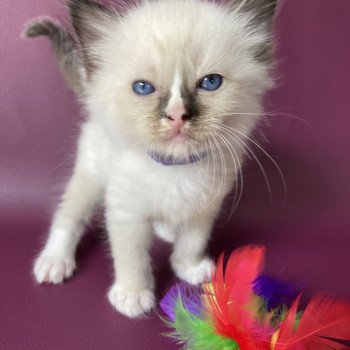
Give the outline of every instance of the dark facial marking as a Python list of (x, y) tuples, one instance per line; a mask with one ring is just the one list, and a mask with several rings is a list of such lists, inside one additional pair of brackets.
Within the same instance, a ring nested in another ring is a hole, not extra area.
[(163, 96), (159, 99), (159, 102), (157, 108), (157, 113), (160, 119), (165, 118), (167, 118), (166, 112), (165, 111), (170, 99), (170, 96), (171, 95), (167, 94)]
[(181, 89), (181, 96), (183, 100), (186, 112), (186, 119), (189, 120), (193, 120), (197, 119), (200, 115), (201, 114), (201, 110), (200, 106), (198, 102), (197, 95), (196, 91), (191, 91), (185, 84)]
[[(203, 109), (198, 102), (196, 90), (192, 92), (188, 87), (184, 86), (181, 89), (181, 96), (183, 100), (186, 112), (186, 115), (184, 116), (184, 120), (191, 120), (192, 122), (196, 122), (203, 111)], [(170, 94), (168, 93), (160, 98), (157, 107), (156, 111), (156, 115), (160, 118), (168, 118), (168, 117), (165, 111), (168, 105), (170, 98)]]

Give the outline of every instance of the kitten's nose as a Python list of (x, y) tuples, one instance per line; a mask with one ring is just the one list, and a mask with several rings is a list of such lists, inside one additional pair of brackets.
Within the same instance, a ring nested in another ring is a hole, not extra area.
[(184, 121), (184, 122), (189, 119), (190, 119), (189, 115), (187, 114), (182, 114), (181, 117), (178, 117), (174, 116), (176, 117), (169, 115), (167, 115), (167, 119), (171, 120), (172, 121), (177, 121), (178, 119)]
[(185, 107), (183, 103), (181, 103), (166, 109), (166, 111), (167, 119), (171, 121), (172, 123), (172, 127), (173, 127), (175, 131), (180, 132), (181, 127), (185, 124), (186, 120), (190, 119), (190, 118), (186, 111)]

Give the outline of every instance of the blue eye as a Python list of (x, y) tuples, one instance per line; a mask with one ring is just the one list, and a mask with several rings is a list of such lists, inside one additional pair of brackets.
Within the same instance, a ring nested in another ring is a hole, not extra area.
[(214, 91), (218, 89), (219, 89), (222, 84), (223, 80), (223, 78), (221, 75), (217, 74), (212, 74), (205, 76), (199, 83), (198, 87), (205, 90), (210, 91)]
[(155, 92), (155, 89), (153, 85), (147, 82), (143, 81), (137, 81), (133, 83), (132, 88), (133, 86), (133, 91), (137, 94), (143, 96), (149, 95)]

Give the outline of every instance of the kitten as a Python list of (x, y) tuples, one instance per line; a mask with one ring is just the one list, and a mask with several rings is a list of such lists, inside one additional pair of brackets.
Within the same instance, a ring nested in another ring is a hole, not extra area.
[[(272, 20), (278, 0), (232, 0), (225, 4), (201, 0), (164, 0), (144, 1), (126, 10), (111, 10), (90, 0), (69, 0), (68, 4), (79, 45), (79, 51), (73, 39), (63, 28), (51, 21), (40, 21), (28, 27), (27, 36), (47, 35), (51, 39), (57, 59), (68, 82), (79, 95), (89, 116), (82, 126), (74, 171), (54, 217), (46, 245), (34, 264), (34, 274), (38, 282), (60, 283), (71, 277), (76, 267), (75, 251), (96, 203), (104, 201), (106, 221), (114, 263), (116, 279), (108, 294), (111, 304), (120, 312), (130, 317), (136, 317), (149, 311), (155, 306), (154, 283), (149, 252), (153, 233), (174, 244), (171, 265), (177, 276), (188, 283), (198, 284), (210, 278), (213, 262), (205, 253), (211, 230), (226, 195), (230, 192), (241, 173), (246, 141), (262, 115), (261, 100), (263, 95), (272, 85), (270, 74), (272, 63)], [(236, 186), (237, 201), (241, 190)]]

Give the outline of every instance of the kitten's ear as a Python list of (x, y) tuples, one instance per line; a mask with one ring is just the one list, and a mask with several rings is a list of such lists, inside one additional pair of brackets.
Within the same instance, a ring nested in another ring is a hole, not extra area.
[(67, 2), (72, 19), (72, 23), (83, 50), (84, 63), (89, 74), (96, 66), (96, 58), (93, 54), (91, 49), (93, 48), (94, 44), (104, 37), (111, 25), (115, 24), (118, 19), (117, 13), (91, 0), (68, 0)]
[(254, 23), (260, 25), (267, 26), (268, 30), (272, 25), (272, 21), (277, 8), (278, 0), (230, 0), (230, 4), (234, 11), (241, 12), (249, 13), (253, 16), (252, 19)]
[(250, 20), (251, 25), (255, 27), (261, 28), (262, 30), (267, 32), (266, 40), (257, 44), (254, 50), (254, 58), (258, 61), (265, 64), (270, 65), (273, 61), (273, 50), (272, 31), (273, 19), (277, 9), (277, 5), (282, 0), (230, 0), (229, 5), (232, 10), (238, 13), (245, 13), (249, 14)]

